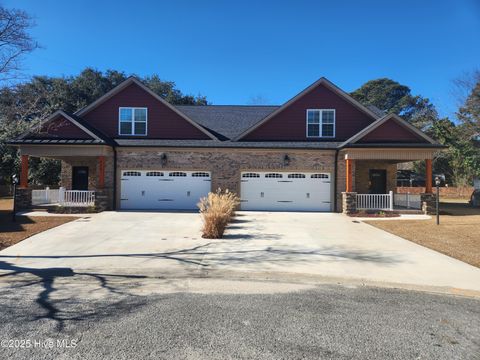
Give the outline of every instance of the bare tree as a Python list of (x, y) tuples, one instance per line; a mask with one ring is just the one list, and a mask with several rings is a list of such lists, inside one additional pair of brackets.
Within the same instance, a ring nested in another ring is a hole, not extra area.
[(480, 81), (480, 69), (476, 69), (476, 70), (465, 72), (460, 76), (452, 81), (452, 85), (451, 94), (455, 98), (458, 107), (463, 106), (469, 96), (475, 87)]
[(34, 50), (40, 46), (36, 43), (27, 31), (34, 25), (32, 18), (24, 11), (16, 9), (6, 9), (0, 5), (0, 81), (10, 80), (18, 76), (21, 68), (21, 61), (24, 55)]

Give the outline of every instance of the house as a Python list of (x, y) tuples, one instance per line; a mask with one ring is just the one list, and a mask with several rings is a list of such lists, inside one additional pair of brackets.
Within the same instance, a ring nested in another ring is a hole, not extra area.
[[(27, 186), (28, 157), (46, 157), (62, 160), (61, 185), (68, 190), (95, 192), (97, 206), (104, 209), (195, 209), (200, 197), (217, 188), (228, 189), (240, 194), (242, 210), (316, 211), (353, 211), (356, 194), (387, 194), (395, 189), (397, 163), (423, 159), (426, 163), (427, 178), (431, 178), (432, 159), (443, 147), (395, 114), (384, 114), (376, 108), (364, 106), (325, 78), (320, 79), (280, 106), (229, 106), (225, 105), (175, 106), (166, 102), (133, 76), (115, 88), (89, 105), (73, 114), (69, 114), (59, 109), (37, 128), (11, 142), (21, 152), (22, 166), (19, 201), (28, 202), (31, 197)], [(427, 182), (426, 194), (432, 193), (431, 185)]]

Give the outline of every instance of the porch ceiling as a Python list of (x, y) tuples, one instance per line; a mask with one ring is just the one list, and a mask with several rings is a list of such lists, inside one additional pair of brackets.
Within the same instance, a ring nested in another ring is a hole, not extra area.
[(348, 149), (343, 149), (341, 153), (343, 154), (345, 159), (356, 160), (387, 160), (410, 161), (418, 160), (433, 159), (441, 149), (437, 148), (387, 148), (346, 148)]
[(101, 145), (35, 145), (28, 144), (30, 145), (17, 145), (21, 155), (25, 155), (37, 157), (60, 158), (75, 156), (97, 156), (108, 155), (112, 153), (111, 146)]

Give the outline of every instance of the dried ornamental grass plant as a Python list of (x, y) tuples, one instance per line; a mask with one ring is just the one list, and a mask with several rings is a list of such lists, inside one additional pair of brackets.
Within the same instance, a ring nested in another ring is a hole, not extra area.
[(240, 203), (238, 196), (228, 190), (223, 191), (219, 188), (215, 193), (211, 192), (205, 197), (201, 198), (198, 204), (203, 222), (202, 235), (203, 238), (217, 239), (222, 238), (226, 227), (235, 214), (235, 210)]

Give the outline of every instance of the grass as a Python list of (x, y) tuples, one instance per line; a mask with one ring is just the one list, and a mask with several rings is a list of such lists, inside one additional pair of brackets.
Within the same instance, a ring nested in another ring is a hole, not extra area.
[(71, 217), (62, 217), (48, 216), (42, 217), (16, 216), (16, 222), (12, 222), (12, 212), (13, 200), (6, 198), (0, 198), (0, 250), (13, 245), (31, 236), (49, 229), (79, 218)]
[(480, 209), (470, 207), (466, 200), (454, 200), (450, 199), (440, 204), (440, 225), (436, 225), (435, 216), (430, 220), (415, 220), (369, 221), (367, 223), (381, 229), (421, 245), (437, 251), (480, 268)]
[(201, 199), (198, 205), (203, 222), (202, 235), (203, 238), (214, 239), (221, 239), (228, 224), (234, 216), (235, 210), (239, 204), (239, 199), (234, 193), (227, 191), (222, 191), (219, 189), (214, 193), (210, 192), (207, 196)]

